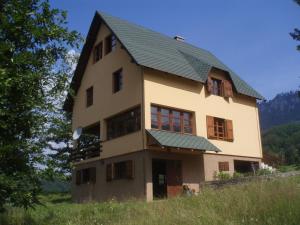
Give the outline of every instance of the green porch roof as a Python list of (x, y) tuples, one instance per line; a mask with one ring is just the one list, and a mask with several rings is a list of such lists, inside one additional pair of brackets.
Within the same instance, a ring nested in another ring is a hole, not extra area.
[(204, 137), (186, 134), (182, 134), (173, 132), (159, 130), (155, 130), (149, 129), (147, 131), (149, 135), (153, 137), (161, 146), (173, 147), (177, 148), (192, 149), (196, 150), (209, 151), (220, 152), (221, 150), (219, 149), (206, 139)]

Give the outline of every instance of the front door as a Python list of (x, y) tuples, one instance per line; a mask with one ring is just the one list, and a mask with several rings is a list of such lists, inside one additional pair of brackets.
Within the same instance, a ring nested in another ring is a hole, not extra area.
[(163, 198), (167, 197), (167, 189), (166, 170), (166, 162), (165, 160), (153, 159), (152, 164), (152, 172), (153, 190), (153, 194), (154, 198)]
[(174, 197), (181, 194), (182, 192), (182, 168), (181, 161), (177, 160), (171, 160), (167, 161), (167, 196), (170, 197)]
[(153, 190), (153, 194), (154, 198), (158, 198), (173, 197), (181, 194), (182, 192), (182, 170), (181, 161), (177, 160), (169, 160), (153, 159), (152, 164), (152, 172)]

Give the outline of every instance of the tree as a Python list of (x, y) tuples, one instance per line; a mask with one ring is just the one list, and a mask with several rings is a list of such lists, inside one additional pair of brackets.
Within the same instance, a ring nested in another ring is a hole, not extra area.
[[(294, 40), (299, 41), (300, 41), (300, 30), (297, 28), (295, 28), (293, 32), (290, 33), (291, 36)], [(299, 6), (300, 6), (300, 0), (294, 0)], [(297, 48), (300, 52), (300, 45), (298, 45)]]
[(0, 210), (3, 210), (6, 203), (16, 206), (29, 207), (38, 202), (37, 195), (39, 191), (38, 164), (43, 162), (43, 149), (47, 144), (46, 132), (57, 109), (57, 100), (63, 96), (63, 91), (67, 90), (68, 73), (71, 67), (66, 63), (69, 49), (78, 49), (81, 42), (81, 38), (78, 32), (70, 31), (66, 26), (66, 12), (58, 9), (52, 9), (48, 0), (5, 0), (0, 2), (0, 129)]

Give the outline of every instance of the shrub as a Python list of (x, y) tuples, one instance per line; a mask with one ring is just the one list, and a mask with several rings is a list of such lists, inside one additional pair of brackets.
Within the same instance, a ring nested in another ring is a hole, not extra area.
[(266, 169), (259, 169), (258, 171), (257, 169), (256, 175), (260, 176), (263, 175), (268, 175), (272, 174), (272, 170)]
[(240, 178), (244, 177), (244, 174), (238, 172), (234, 172), (233, 174), (233, 178)]
[(232, 178), (232, 177), (229, 173), (225, 172), (220, 172), (217, 174), (217, 178), (220, 180), (227, 180)]

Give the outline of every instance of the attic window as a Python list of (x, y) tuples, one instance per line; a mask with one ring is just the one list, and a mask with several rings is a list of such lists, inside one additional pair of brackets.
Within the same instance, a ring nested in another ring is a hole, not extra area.
[(86, 107), (88, 107), (92, 105), (93, 105), (93, 86), (89, 88), (86, 90)]
[(106, 55), (115, 50), (116, 48), (117, 41), (115, 35), (108, 35), (110, 36), (106, 37), (105, 42), (105, 53)]
[(231, 81), (224, 79), (220, 79), (208, 77), (207, 84), (207, 90), (209, 94), (215, 95), (228, 98), (229, 97), (233, 97), (233, 92), (232, 85)]
[(220, 96), (223, 96), (223, 92), (222, 81), (218, 79), (214, 79), (213, 77), (212, 81), (213, 83), (212, 94)]
[(113, 73), (113, 93), (119, 92), (122, 88), (123, 84), (123, 76), (122, 69), (119, 70)]
[(100, 43), (95, 46), (93, 54), (94, 63), (95, 63), (101, 59), (102, 59), (102, 51), (103, 45), (101, 41)]

